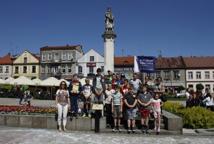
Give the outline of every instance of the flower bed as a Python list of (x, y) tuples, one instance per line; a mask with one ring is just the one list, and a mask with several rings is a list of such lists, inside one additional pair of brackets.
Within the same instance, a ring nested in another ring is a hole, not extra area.
[(28, 113), (35, 114), (52, 114), (56, 113), (57, 109), (56, 111), (56, 108), (52, 107), (48, 107), (48, 108), (43, 107), (29, 106), (31, 107), (27, 106), (12, 106), (4, 105), (0, 105), (0, 113), (9, 113), (24, 114)]

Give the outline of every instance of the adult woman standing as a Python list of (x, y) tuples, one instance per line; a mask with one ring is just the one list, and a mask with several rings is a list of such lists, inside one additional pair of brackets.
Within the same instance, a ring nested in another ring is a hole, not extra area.
[(67, 89), (67, 85), (65, 81), (62, 81), (60, 84), (60, 86), (56, 93), (56, 102), (58, 113), (58, 128), (59, 126), (58, 130), (61, 131), (62, 131), (61, 123), (62, 124), (63, 122), (63, 130), (66, 131), (67, 116), (68, 110), (70, 106), (70, 104), (69, 93)]

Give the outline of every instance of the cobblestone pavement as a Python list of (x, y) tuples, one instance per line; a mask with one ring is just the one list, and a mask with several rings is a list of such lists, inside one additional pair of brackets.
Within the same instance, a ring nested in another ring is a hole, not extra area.
[(96, 134), (92, 132), (58, 132), (57, 130), (37, 129), (18, 128), (1, 126), (0, 129), (0, 144), (121, 144), (119, 143), (126, 144), (151, 144), (149, 143), (158, 144), (194, 144), (213, 144), (214, 138), (214, 137), (190, 136), (154, 136), (156, 135), (148, 136), (132, 134), (114, 134), (110, 133), (106, 134), (100, 133), (101, 134)]

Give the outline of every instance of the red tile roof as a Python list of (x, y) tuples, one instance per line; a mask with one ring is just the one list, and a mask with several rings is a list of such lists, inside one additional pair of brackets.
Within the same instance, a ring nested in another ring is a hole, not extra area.
[(185, 68), (185, 64), (182, 57), (158, 57), (156, 61), (156, 69), (181, 69)]
[(80, 45), (68, 45), (64, 46), (47, 46), (40, 48), (40, 51), (44, 51), (57, 50), (77, 50), (82, 53), (83, 53), (82, 48), (82, 46)]
[(13, 62), (10, 54), (8, 54), (0, 58), (0, 65), (11, 65)]
[(185, 57), (183, 58), (186, 65), (186, 68), (189, 69), (194, 68), (192, 69), (200, 68), (198, 69), (207, 68), (214, 68), (214, 56), (207, 56), (205, 57)]
[(40, 61), (40, 56), (39, 56), (35, 54), (31, 53), (36, 59)]
[(134, 56), (125, 56), (123, 57), (114, 57), (114, 65), (122, 65), (120, 66), (126, 65), (130, 65), (128, 66), (133, 65), (134, 67)]

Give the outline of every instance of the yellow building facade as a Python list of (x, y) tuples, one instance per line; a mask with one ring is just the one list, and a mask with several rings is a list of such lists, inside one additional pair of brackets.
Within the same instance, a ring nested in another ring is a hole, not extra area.
[(13, 71), (12, 75), (14, 78), (18, 78), (20, 76), (25, 76), (31, 79), (38, 78), (39, 78), (39, 57), (38, 57), (35, 55), (27, 51), (24, 51), (22, 54), (17, 57), (16, 58), (13, 62)]

